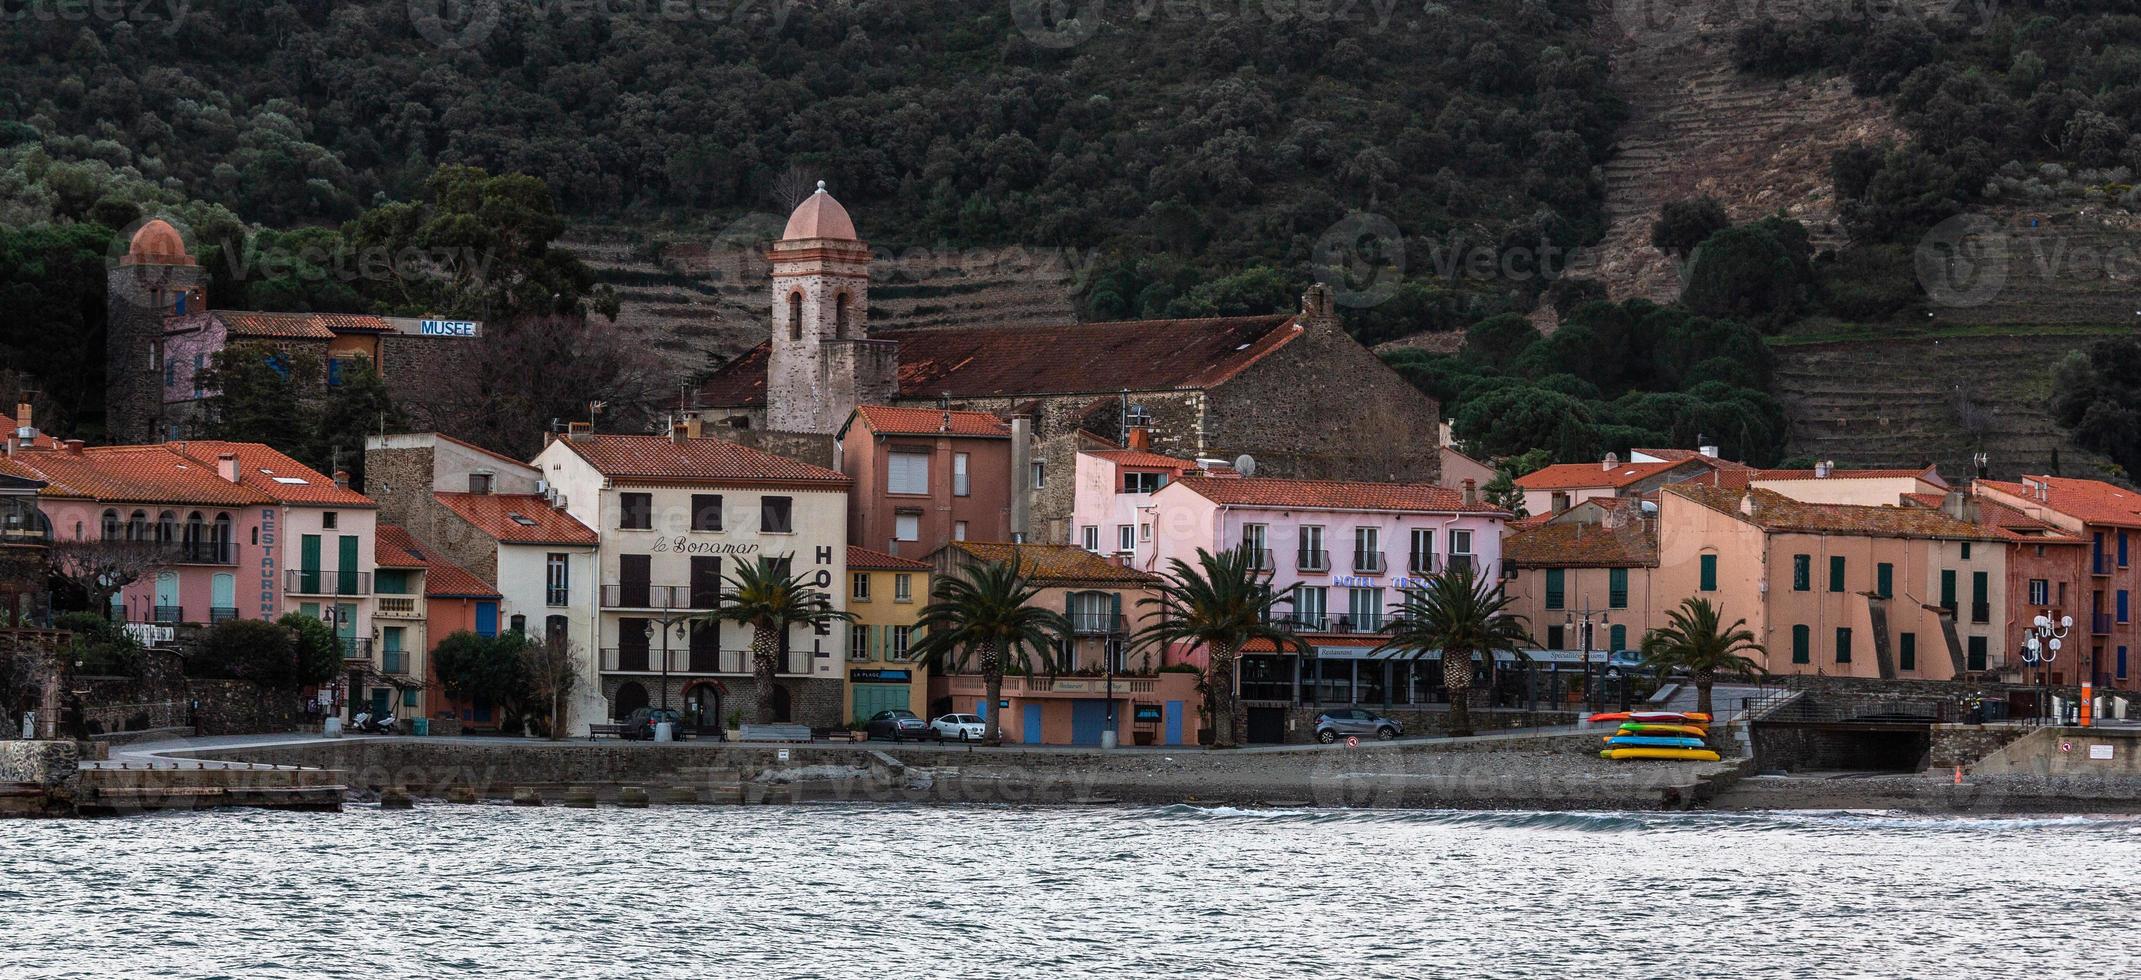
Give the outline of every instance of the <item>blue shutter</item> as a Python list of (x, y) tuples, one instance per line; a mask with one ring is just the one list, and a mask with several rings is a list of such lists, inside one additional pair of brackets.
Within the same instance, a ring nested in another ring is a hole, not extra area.
[(498, 608), (495, 602), (484, 601), (478, 603), (476, 609), (476, 631), (479, 635), (487, 638), (498, 636)]

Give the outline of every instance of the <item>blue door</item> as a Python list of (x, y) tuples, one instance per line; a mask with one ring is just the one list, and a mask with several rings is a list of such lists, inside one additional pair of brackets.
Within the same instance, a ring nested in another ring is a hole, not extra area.
[(1172, 700), (1165, 703), (1165, 745), (1182, 745), (1183, 727), (1185, 702), (1177, 700)]
[(1028, 744), (1039, 744), (1042, 740), (1042, 730), (1043, 706), (1039, 704), (1025, 704), (1024, 709), (1024, 731), (1022, 741)]
[(1102, 743), (1102, 734), (1106, 728), (1108, 702), (1104, 700), (1087, 700), (1074, 701), (1072, 705), (1073, 744), (1097, 746)]

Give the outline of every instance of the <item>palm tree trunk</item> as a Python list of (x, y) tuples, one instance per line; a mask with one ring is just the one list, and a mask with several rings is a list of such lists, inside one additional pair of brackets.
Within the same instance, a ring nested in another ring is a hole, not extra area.
[(1712, 691), (1715, 677), (1711, 671), (1701, 670), (1694, 672), (1693, 679), (1698, 692), (1697, 712), (1707, 715), (1711, 715), (1713, 710)]
[(773, 627), (766, 624), (754, 625), (752, 649), (752, 667), (754, 683), (754, 697), (753, 720), (755, 724), (769, 724), (775, 721), (773, 690), (775, 683), (778, 637)]
[(1208, 699), (1211, 706), (1213, 731), (1211, 747), (1217, 749), (1237, 747), (1236, 724), (1238, 712), (1235, 685), (1236, 654), (1233, 647), (1223, 643), (1210, 646), (1207, 674)]
[(997, 746), (1002, 744), (1002, 701), (1001, 697), (1003, 674), (993, 643), (986, 643), (979, 648), (979, 662), (983, 676), (985, 692), (984, 733), (981, 743), (986, 746)]
[(1463, 651), (1444, 649), (1443, 654), (1444, 683), (1451, 705), (1450, 714), (1449, 735), (1453, 737), (1467, 737), (1473, 734), (1470, 715), (1470, 700), (1473, 675), (1470, 651)]

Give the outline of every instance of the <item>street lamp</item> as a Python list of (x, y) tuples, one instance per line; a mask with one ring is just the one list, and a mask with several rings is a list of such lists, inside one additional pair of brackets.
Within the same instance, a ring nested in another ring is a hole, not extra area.
[(1565, 614), (1565, 625), (1576, 627), (1580, 632), (1587, 702), (1591, 713), (1597, 713), (1602, 710), (1601, 691), (1593, 679), (1593, 667), (1590, 657), (1593, 646), (1594, 615), (1598, 624), (1610, 624), (1610, 615), (1602, 611), (1594, 613), (1586, 596), (1582, 612)]
[[(2055, 623), (2048, 615), (2038, 614), (2026, 629), (2021, 656), (2024, 663), (2038, 668), (2040, 683), (2038, 702), (2038, 712), (2040, 720), (2046, 717), (2048, 702), (2048, 683), (2047, 674), (2049, 663), (2056, 659), (2064, 638), (2073, 626), (2072, 616), (2063, 615)], [(2088, 681), (2084, 680), (2084, 691), (2087, 695)]]
[(673, 626), (680, 637), (684, 635), (689, 622), (696, 617), (692, 615), (679, 615), (671, 608), (665, 607), (662, 615), (650, 618), (644, 627), (646, 634), (651, 637), (659, 623), (661, 634), (661, 708), (665, 713), (669, 708), (668, 700), (670, 664), (671, 656), (669, 642), (670, 631)]

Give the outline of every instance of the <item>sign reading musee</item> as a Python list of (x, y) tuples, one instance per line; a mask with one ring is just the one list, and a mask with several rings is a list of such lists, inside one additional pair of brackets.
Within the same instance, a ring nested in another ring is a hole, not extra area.
[(479, 321), (389, 317), (388, 322), (396, 332), (423, 336), (440, 337), (475, 338), (481, 335), (482, 325)]

